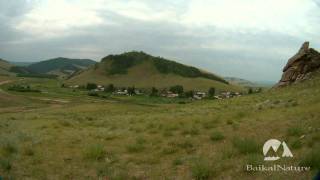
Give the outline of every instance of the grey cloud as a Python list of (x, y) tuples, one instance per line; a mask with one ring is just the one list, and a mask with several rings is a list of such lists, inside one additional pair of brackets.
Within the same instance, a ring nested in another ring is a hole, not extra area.
[[(278, 80), (280, 76), (282, 67), (290, 56), (295, 53), (304, 40), (300, 38), (278, 33), (265, 31), (250, 33), (228, 32), (212, 26), (204, 28), (186, 27), (177, 23), (146, 21), (138, 20), (122, 16), (115, 12), (107, 11), (100, 11), (100, 16), (106, 20), (115, 22), (115, 25), (103, 25), (80, 28), (76, 28), (69, 30), (72, 34), (65, 36), (50, 39), (34, 40), (24, 42), (0, 44), (0, 56), (10, 60), (21, 61), (36, 61), (61, 56), (80, 58), (91, 58), (98, 60), (109, 54), (117, 54), (126, 51), (137, 50), (141, 50), (156, 56), (161, 56), (184, 63), (192, 65), (225, 76), (234, 76), (244, 78), (251, 80)], [(210, 48), (210, 44), (217, 45), (226, 45), (226, 48)], [(242, 48), (227, 48), (233, 45), (239, 46)], [(8, 34), (13, 33), (7, 28), (6, 30)], [(14, 38), (15, 34), (11, 36)]]
[(22, 15), (31, 10), (35, 2), (34, 0), (28, 0), (30, 1), (24, 0), (1, 0), (0, 3), (0, 14), (9, 18), (17, 17)]

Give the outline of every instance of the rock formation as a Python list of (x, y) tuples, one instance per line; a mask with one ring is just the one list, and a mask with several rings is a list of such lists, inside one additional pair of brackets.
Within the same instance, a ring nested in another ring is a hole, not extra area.
[(290, 84), (305, 80), (309, 78), (312, 72), (316, 71), (316, 70), (320, 69), (320, 53), (315, 50), (311, 48), (309, 48), (309, 42), (305, 42), (300, 49), (298, 53), (291, 58), (289, 59), (287, 64), (283, 69), (283, 74), (281, 79), (277, 85), (276, 83), (276, 87), (280, 87), (290, 85)]

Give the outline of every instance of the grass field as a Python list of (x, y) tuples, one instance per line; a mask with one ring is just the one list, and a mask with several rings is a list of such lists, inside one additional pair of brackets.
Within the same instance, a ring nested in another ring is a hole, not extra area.
[[(111, 179), (264, 179), (311, 179), (320, 167), (320, 80), (319, 76), (310, 81), (290, 87), (226, 100), (208, 100), (180, 103), (181, 100), (169, 101), (162, 99), (141, 97), (111, 98), (104, 99), (87, 96), (86, 92), (60, 88), (62, 83), (56, 80), (38, 79), (11, 79), (9, 84), (1, 84), (0, 101), (0, 175), (6, 178), (23, 179), (95, 179), (107, 177)], [(311, 172), (247, 172), (244, 167), (247, 163), (272, 165), (263, 161), (262, 147), (265, 141), (272, 138), (286, 141), (295, 157), (281, 159), (276, 163), (291, 165), (305, 165), (313, 167)], [(43, 93), (22, 93), (7, 91), (7, 87), (16, 83), (25, 83), (30, 84), (32, 88), (40, 89)], [(9, 96), (16, 101), (15, 105), (1, 99)], [(3, 77), (0, 82), (7, 80)]]

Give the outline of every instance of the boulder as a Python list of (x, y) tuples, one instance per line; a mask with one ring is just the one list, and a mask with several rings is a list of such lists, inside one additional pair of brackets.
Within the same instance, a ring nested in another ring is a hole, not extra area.
[(305, 80), (310, 78), (311, 73), (319, 69), (320, 69), (320, 53), (315, 50), (311, 48), (309, 48), (309, 42), (305, 42), (301, 47), (297, 54), (296, 54), (291, 58), (289, 59), (287, 64), (286, 65), (283, 69), (283, 73), (281, 78), (279, 82), (277, 83), (275, 87), (280, 87), (290, 85), (290, 84)]

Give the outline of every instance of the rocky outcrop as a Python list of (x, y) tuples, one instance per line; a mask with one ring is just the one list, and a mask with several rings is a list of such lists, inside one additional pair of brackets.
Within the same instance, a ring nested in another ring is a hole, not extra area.
[(283, 74), (281, 79), (277, 85), (276, 83), (276, 87), (280, 87), (289, 85), (293, 83), (294, 83), (308, 79), (312, 73), (313, 72), (319, 69), (320, 69), (320, 53), (315, 50), (311, 48), (309, 48), (309, 42), (305, 42), (300, 49), (298, 53), (288, 60), (288, 62), (284, 68), (283, 69)]

